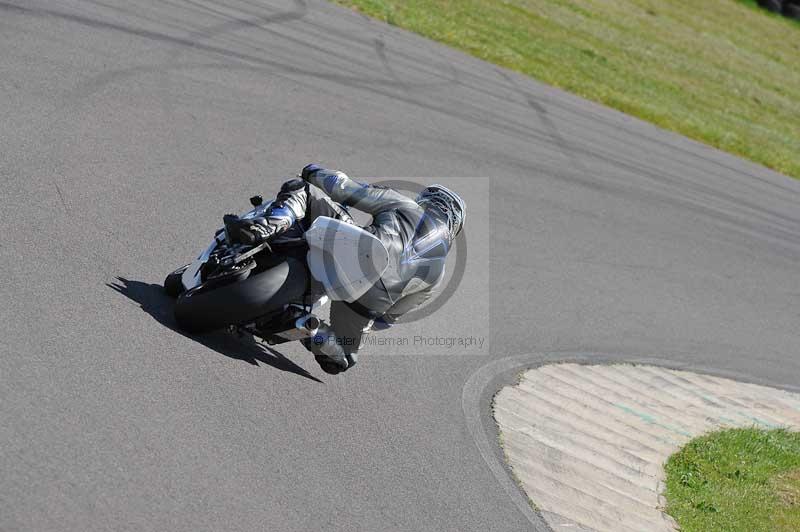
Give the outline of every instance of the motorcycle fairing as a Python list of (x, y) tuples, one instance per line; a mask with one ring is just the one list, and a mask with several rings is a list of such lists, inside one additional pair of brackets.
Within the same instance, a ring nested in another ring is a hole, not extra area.
[[(180, 278), (185, 290), (190, 290), (200, 285), (202, 281), (201, 276), (201, 267), (209, 258), (211, 254), (225, 237), (221, 235), (214, 238), (210, 244), (186, 269)], [(241, 216), (242, 219), (250, 219), (263, 216), (272, 203), (272, 200), (265, 203), (254, 208)]]

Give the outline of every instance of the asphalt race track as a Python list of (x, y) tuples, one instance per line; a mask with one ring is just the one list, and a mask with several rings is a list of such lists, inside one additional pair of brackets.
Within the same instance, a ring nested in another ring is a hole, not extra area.
[[(0, 0), (0, 180), (2, 191), (0, 258), (0, 530), (512, 531), (539, 528), (535, 515), (513, 498), (487, 445), (492, 429), (487, 406), (495, 384), (522, 366), (550, 360), (643, 360), (797, 390), (800, 376), (798, 324), (800, 297), (800, 183), (354, 13), (317, 1), (95, 0)], [(302, 347), (291, 345), (270, 351), (221, 335), (192, 339), (172, 330), (169, 302), (157, 288), (166, 273), (197, 255), (228, 211), (242, 212), (251, 193), (269, 193), (311, 160), (366, 178), (414, 176), (490, 178), (491, 193), (464, 185), (462, 192), (477, 214), (467, 220), (475, 248), (491, 253), (488, 272), (469, 272), (460, 288), (472, 304), (447, 304), (426, 323), (444, 334), (455, 324), (491, 320), (490, 355), (384, 355), (366, 348), (356, 369), (339, 377), (326, 376)], [(486, 422), (483, 444), (476, 442), (475, 418)], [(477, 393), (484, 417), (469, 409)], [(484, 274), (489, 284), (469, 285)]]

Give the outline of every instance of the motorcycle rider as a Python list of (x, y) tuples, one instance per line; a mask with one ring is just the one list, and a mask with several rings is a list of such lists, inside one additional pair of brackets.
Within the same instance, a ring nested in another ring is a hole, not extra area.
[(305, 231), (318, 216), (327, 216), (354, 223), (345, 207), (351, 207), (372, 215), (372, 223), (364, 228), (382, 241), (389, 254), (389, 265), (379, 281), (354, 302), (334, 301), (331, 307), (331, 324), (322, 324), (313, 339), (304, 342), (324, 371), (334, 374), (344, 371), (356, 364), (362, 336), (370, 327), (380, 328), (391, 324), (429, 299), (444, 275), (446, 256), (463, 225), (465, 216), (465, 203), (456, 193), (440, 185), (432, 185), (423, 189), (414, 200), (392, 189), (356, 182), (340, 171), (328, 170), (314, 163), (303, 168), (298, 178), (286, 182), (263, 218), (244, 220), (239, 228), (239, 240), (251, 244), (278, 239), (281, 235)]

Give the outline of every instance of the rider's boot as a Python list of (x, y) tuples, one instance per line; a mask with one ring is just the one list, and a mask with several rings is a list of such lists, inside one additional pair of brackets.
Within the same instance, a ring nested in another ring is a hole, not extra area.
[(327, 324), (323, 323), (318, 329), (314, 336), (303, 342), (304, 344), (315, 356), (316, 361), (320, 364), (321, 368), (328, 373), (336, 374), (349, 368), (350, 366), (355, 364), (355, 360), (348, 357), (336, 336)]

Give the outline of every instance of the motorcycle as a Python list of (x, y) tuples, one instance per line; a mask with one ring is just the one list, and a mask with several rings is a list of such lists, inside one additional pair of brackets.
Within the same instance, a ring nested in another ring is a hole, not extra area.
[(355, 301), (377, 282), (388, 267), (389, 258), (387, 250), (378, 238), (361, 228), (334, 218), (318, 217), (307, 227), (300, 227), (300, 236), (282, 237), (255, 245), (241, 242), (236, 237), (236, 227), (251, 219), (265, 216), (273, 201), (264, 202), (260, 195), (250, 198), (253, 209), (239, 216), (227, 215), (208, 247), (192, 262), (170, 273), (164, 281), (165, 292), (176, 299), (174, 314), (178, 327), (192, 333), (201, 333), (224, 328), (236, 333), (248, 333), (273, 345), (313, 337), (322, 323), (317, 313), (332, 300)]

